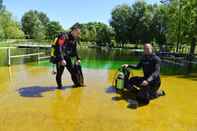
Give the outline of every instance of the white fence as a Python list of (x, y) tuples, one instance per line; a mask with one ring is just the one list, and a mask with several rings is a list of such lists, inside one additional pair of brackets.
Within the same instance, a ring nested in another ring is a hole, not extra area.
[(51, 57), (49, 56), (40, 56), (46, 54), (44, 52), (40, 52), (39, 49), (38, 49), (36, 53), (25, 54), (19, 55), (13, 55), (12, 57), (11, 53), (11, 49), (17, 49), (17, 47), (0, 47), (0, 50), (7, 50), (7, 56), (8, 60), (6, 61), (8, 61), (7, 65), (10, 66), (11, 66), (11, 63), (12, 59), (17, 58), (24, 58), (34, 56), (38, 57), (37, 58), (37, 62), (38, 62), (43, 59), (47, 59)]

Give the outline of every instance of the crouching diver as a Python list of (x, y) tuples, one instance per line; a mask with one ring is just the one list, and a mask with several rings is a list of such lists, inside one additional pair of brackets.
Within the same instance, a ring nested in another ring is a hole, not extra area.
[(151, 44), (148, 43), (144, 44), (144, 54), (140, 61), (137, 65), (128, 65), (126, 64), (122, 66), (136, 69), (143, 68), (144, 77), (132, 77), (128, 82), (130, 92), (134, 86), (138, 87), (139, 89), (137, 92), (136, 96), (136, 100), (128, 100), (129, 104), (128, 107), (133, 108), (137, 108), (139, 104), (145, 105), (149, 104), (150, 100), (154, 98), (158, 97), (162, 95), (166, 95), (164, 91), (159, 91), (160, 85), (161, 85), (160, 74), (160, 65), (161, 61), (159, 57), (155, 54), (153, 52), (153, 48)]
[(78, 54), (77, 47), (77, 40), (80, 36), (80, 28), (77, 26), (73, 27), (72, 27), (70, 32), (66, 33), (60, 37), (60, 39), (56, 42), (59, 44), (56, 44), (56, 50), (57, 62), (56, 67), (57, 71), (56, 76), (56, 80), (58, 88), (59, 89), (63, 88), (62, 87), (62, 75), (64, 71), (65, 67), (66, 67), (70, 74), (74, 84), (73, 88), (74, 87), (84, 86), (78, 81), (78, 77), (76, 74), (76, 69), (74, 68), (75, 66), (72, 61), (72, 58), (75, 57), (77, 65), (80, 65), (80, 58)]

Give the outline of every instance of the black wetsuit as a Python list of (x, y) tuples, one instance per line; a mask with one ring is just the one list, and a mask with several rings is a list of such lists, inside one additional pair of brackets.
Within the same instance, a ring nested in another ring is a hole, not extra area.
[[(146, 104), (148, 104), (150, 99), (156, 96), (156, 93), (159, 88), (161, 83), (160, 76), (160, 65), (161, 61), (159, 57), (154, 54), (147, 56), (143, 56), (140, 61), (139, 64), (135, 65), (129, 65), (130, 68), (138, 69), (142, 67), (143, 69), (144, 77), (132, 77), (129, 81), (130, 88), (131, 87), (135, 86), (134, 85), (140, 88), (139, 92), (137, 94), (137, 100)], [(141, 85), (144, 80), (148, 81), (149, 84), (146, 86), (145, 87), (141, 86)]]
[[(78, 83), (75, 73), (76, 75), (74, 68), (74, 64), (72, 62), (72, 57), (76, 57), (76, 60), (80, 60), (80, 58), (78, 54), (77, 47), (77, 40), (73, 37), (71, 33), (70, 32), (65, 34), (65, 43), (61, 46), (57, 44), (56, 50), (57, 52), (56, 51), (57, 60), (59, 61), (56, 65), (57, 70), (56, 79), (56, 83), (57, 81), (58, 88), (62, 88), (62, 75), (64, 71), (65, 67), (66, 67), (69, 72), (71, 75), (72, 80), (74, 84), (74, 85), (78, 85)], [(66, 62), (66, 66), (63, 66), (60, 64), (58, 63), (62, 61), (63, 60), (67, 61)]]

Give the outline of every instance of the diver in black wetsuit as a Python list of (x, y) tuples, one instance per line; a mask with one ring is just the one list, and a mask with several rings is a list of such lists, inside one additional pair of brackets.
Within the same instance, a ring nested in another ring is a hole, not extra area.
[(153, 52), (152, 45), (148, 43), (147, 42), (144, 46), (144, 55), (141, 59), (139, 63), (136, 65), (128, 65), (126, 64), (122, 66), (136, 69), (143, 68), (144, 77), (132, 77), (128, 82), (129, 88), (131, 89), (135, 86), (139, 87), (140, 89), (137, 93), (136, 101), (132, 100), (129, 101), (131, 101), (129, 106), (138, 106), (139, 103), (148, 104), (150, 100), (159, 96), (165, 94), (164, 91), (160, 92), (158, 91), (161, 84), (160, 75), (160, 65), (161, 61), (159, 57), (155, 54)]
[(62, 87), (62, 75), (64, 71), (65, 68), (65, 66), (71, 75), (72, 80), (74, 84), (74, 87), (82, 86), (84, 85), (80, 85), (77, 80), (76, 72), (74, 68), (74, 64), (72, 62), (72, 58), (75, 57), (76, 57), (76, 63), (79, 64), (81, 63), (80, 58), (78, 54), (77, 47), (77, 40), (80, 36), (80, 28), (78, 27), (73, 27), (72, 29), (71, 27), (71, 32), (65, 33), (65, 34), (62, 39), (63, 39), (64, 42), (58, 42), (61, 44), (56, 44), (56, 51), (57, 61), (58, 61), (56, 65), (57, 71), (56, 77), (56, 81), (58, 86), (58, 89), (61, 89)]

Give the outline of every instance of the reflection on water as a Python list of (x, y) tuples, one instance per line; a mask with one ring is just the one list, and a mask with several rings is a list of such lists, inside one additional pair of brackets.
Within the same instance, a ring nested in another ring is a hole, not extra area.
[[(139, 56), (135, 55), (131, 50), (127, 49), (96, 49), (84, 48), (80, 48), (79, 50), (82, 62), (82, 64), (83, 68), (100, 69), (118, 69), (121, 65), (126, 63), (131, 64), (137, 63), (139, 59)], [(170, 64), (164, 64), (163, 62), (161, 70), (162, 74), (167, 75), (182, 74), (186, 74), (188, 70), (188, 68), (187, 67), (183, 67), (177, 66)], [(12, 64), (23, 64), (29, 62), (33, 62), (37, 60), (37, 59), (34, 55), (33, 57), (25, 58), (16, 58), (12, 59)], [(11, 49), (11, 55), (18, 55), (30, 53), (37, 53), (37, 49)], [(6, 65), (7, 63), (7, 55), (6, 57), (7, 51), (5, 50), (1, 50), (0, 52), (0, 56), (1, 62), (0, 60), (0, 65)], [(47, 67), (52, 65), (46, 60), (44, 61), (42, 61), (38, 64), (34, 64), (32, 65), (39, 66), (45, 66)], [(49, 53), (49, 49), (43, 49), (39, 51), (41, 52), (45, 52), (47, 54)], [(192, 66), (194, 67), (190, 70), (193, 72), (197, 72), (196, 71), (197, 66)]]
[[(121, 49), (123, 50), (113, 50), (95, 49), (87, 49), (82, 48), (81, 50), (80, 48), (80, 53), (82, 60), (82, 64), (83, 68), (96, 69), (115, 69), (115, 70), (121, 67), (121, 65), (126, 63), (131, 64), (137, 64), (139, 60), (139, 56), (135, 55), (131, 50)], [(164, 75), (176, 75), (187, 74), (188, 70), (188, 68), (170, 64), (162, 63), (161, 68), (161, 73)], [(47, 61), (43, 61), (38, 64), (39, 65), (35, 64), (35, 66), (50, 66), (50, 63)], [(193, 67), (191, 71), (195, 73), (197, 68), (194, 64)]]
[[(38, 53), (38, 49), (26, 48), (13, 48), (9, 50), (11, 51), (11, 55), (10, 53), (11, 56), (19, 55), (30, 54), (34, 53)], [(37, 60), (37, 56), (30, 56), (32, 57), (12, 58), (11, 60), (11, 64), (22, 64), (30, 62), (33, 62)], [(7, 55), (8, 51), (7, 49), (3, 49), (1, 50), (0, 51), (0, 66), (4, 66), (8, 64), (8, 57)], [(50, 49), (40, 49), (39, 52), (43, 52), (47, 54), (48, 54), (49, 50)]]
[[(130, 50), (114, 50), (98, 49), (80, 48), (80, 50), (79, 50), (82, 63), (83, 68), (100, 69), (115, 69), (119, 68), (122, 64), (128, 63), (132, 64), (133, 63), (137, 63), (138, 59), (138, 57), (133, 54)], [(50, 63), (47, 61), (41, 61), (38, 66), (50, 66)], [(35, 66), (38, 64), (34, 64)]]

